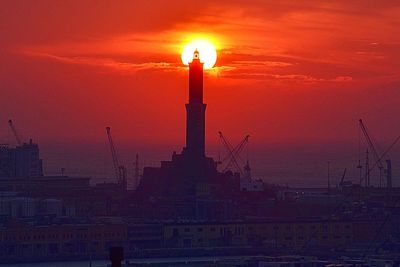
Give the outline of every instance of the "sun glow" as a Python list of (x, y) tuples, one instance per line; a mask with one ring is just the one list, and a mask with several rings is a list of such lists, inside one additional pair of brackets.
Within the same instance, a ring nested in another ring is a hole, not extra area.
[(188, 65), (192, 60), (194, 51), (197, 49), (199, 52), (200, 61), (205, 64), (204, 65), (204, 69), (210, 69), (215, 65), (217, 57), (217, 54), (215, 46), (209, 41), (202, 39), (195, 39), (197, 40), (193, 40), (187, 44), (184, 48), (182, 52), (181, 57), (183, 64)]

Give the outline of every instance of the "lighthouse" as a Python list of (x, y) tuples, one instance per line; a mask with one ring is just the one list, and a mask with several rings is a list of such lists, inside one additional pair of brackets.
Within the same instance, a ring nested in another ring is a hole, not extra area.
[(200, 60), (199, 52), (195, 50), (192, 61), (189, 65), (189, 100), (186, 106), (186, 142), (185, 155), (191, 158), (198, 159), (205, 157), (205, 116), (206, 104), (203, 103), (203, 64)]
[(229, 172), (223, 173), (218, 172), (216, 162), (205, 154), (205, 117), (206, 105), (203, 101), (203, 63), (200, 59), (199, 51), (195, 50), (192, 60), (189, 64), (188, 85), (188, 101), (185, 105), (186, 109), (186, 142), (182, 153), (173, 152), (171, 160), (161, 162), (161, 167), (144, 167), (143, 176), (136, 192), (141, 200), (144, 214), (149, 212), (154, 215), (153, 211), (164, 210), (155, 216), (162, 219), (180, 218), (197, 219), (211, 218), (215, 219), (224, 216), (220, 211), (226, 209), (227, 206), (223, 199), (240, 190), (240, 179)]

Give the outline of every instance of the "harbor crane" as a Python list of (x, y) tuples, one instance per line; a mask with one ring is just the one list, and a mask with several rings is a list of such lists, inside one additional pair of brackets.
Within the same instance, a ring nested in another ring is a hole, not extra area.
[(227, 152), (227, 156), (218, 163), (222, 163), (226, 161), (228, 162), (223, 170), (224, 173), (226, 171), (233, 165), (237, 172), (243, 175), (243, 171), (239, 164), (238, 159), (239, 161), (240, 154), (248, 143), (248, 138), (249, 140), (250, 135), (246, 135), (244, 139), (238, 144), (234, 147), (233, 147), (225, 137), (221, 131), (218, 132), (218, 133), (221, 140)]
[(14, 125), (12, 120), (10, 119), (9, 118), (8, 123), (10, 128), (16, 140), (18, 145), (22, 145), (22, 143), (17, 131), (16, 130), (16, 129)]
[(387, 168), (385, 170), (382, 163), (383, 158), (390, 152), (390, 151), (400, 140), (400, 135), (396, 138), (384, 152), (380, 155), (377, 152), (377, 151), (374, 146), (366, 128), (362, 120), (360, 119), (359, 121), (360, 127), (363, 132), (368, 144), (370, 149), (371, 149), (372, 153), (376, 160), (374, 164), (370, 167), (369, 168), (368, 158), (369, 150), (367, 150), (367, 162), (368, 166), (366, 166), (366, 178), (368, 181), (368, 187), (369, 185), (369, 174), (372, 169), (377, 165), (380, 171), (380, 182), (381, 180), (382, 176), (382, 171), (383, 169), (386, 176), (386, 185), (389, 190), (392, 186), (392, 173), (391, 160), (389, 159), (386, 160), (386, 164)]
[[(387, 160), (386, 161), (387, 165), (387, 169), (385, 170), (387, 181), (387, 187), (389, 190), (392, 186), (392, 173), (391, 160), (389, 159)], [(390, 151), (400, 140), (400, 134), (391, 144), (382, 154), (379, 159), (382, 160)], [(376, 165), (377, 167), (377, 162), (369, 169), (370, 170), (372, 170)]]
[(126, 178), (126, 168), (122, 165), (120, 165), (114, 143), (112, 137), (111, 133), (111, 129), (110, 127), (106, 127), (106, 131), (108, 138), (109, 143), (112, 157), (114, 170), (116, 179), (117, 180), (117, 184), (122, 186), (126, 188), (127, 179)]
[[(359, 126), (363, 133), (369, 148), (369, 150), (367, 150), (367, 155), (371, 152), (376, 161), (376, 165), (378, 166), (379, 172), (379, 180), (381, 184), (382, 178), (382, 170), (384, 170), (384, 167), (380, 157), (370, 137), (370, 135), (362, 120), (363, 119), (359, 119)], [(367, 167), (366, 168), (367, 175), (366, 184), (368, 186), (370, 186), (369, 175), (369, 166)], [(367, 165), (369, 165), (368, 163), (367, 161)]]

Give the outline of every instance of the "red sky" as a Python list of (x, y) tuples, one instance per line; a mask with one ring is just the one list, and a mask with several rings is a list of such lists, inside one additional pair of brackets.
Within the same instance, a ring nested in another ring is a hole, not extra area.
[(173, 145), (181, 147), (184, 143), (185, 113), (184, 104), (187, 100), (187, 72), (180, 60), (181, 46), (193, 35), (209, 36), (218, 44), (217, 67), (205, 75), (205, 100), (208, 104), (207, 113), (207, 127), (208, 143), (218, 143), (216, 131), (221, 130), (237, 141), (248, 132), (253, 143), (259, 146), (280, 143), (340, 143), (357, 140), (357, 120), (362, 116), (381, 143), (390, 143), (400, 132), (400, 5), (398, 1), (369, 1), (365, 0), (345, 1), (269, 1), (263, 0), (183, 1), (45, 1), (4, 0), (0, 12), (0, 121), (3, 125), (0, 129), (1, 142), (6, 142), (9, 135), (6, 121), (11, 117), (24, 137), (31, 136), (43, 143), (60, 142), (105, 142), (104, 126), (110, 125), (121, 144)]

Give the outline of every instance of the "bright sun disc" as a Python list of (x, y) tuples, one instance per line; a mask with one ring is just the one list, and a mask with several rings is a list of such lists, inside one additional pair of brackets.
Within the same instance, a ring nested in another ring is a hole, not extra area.
[(199, 54), (200, 60), (203, 64), (204, 62), (204, 69), (209, 69), (213, 67), (215, 65), (217, 57), (216, 49), (212, 43), (206, 40), (193, 40), (184, 47), (181, 57), (183, 64), (188, 65), (193, 59), (193, 54), (196, 49), (199, 51)]

